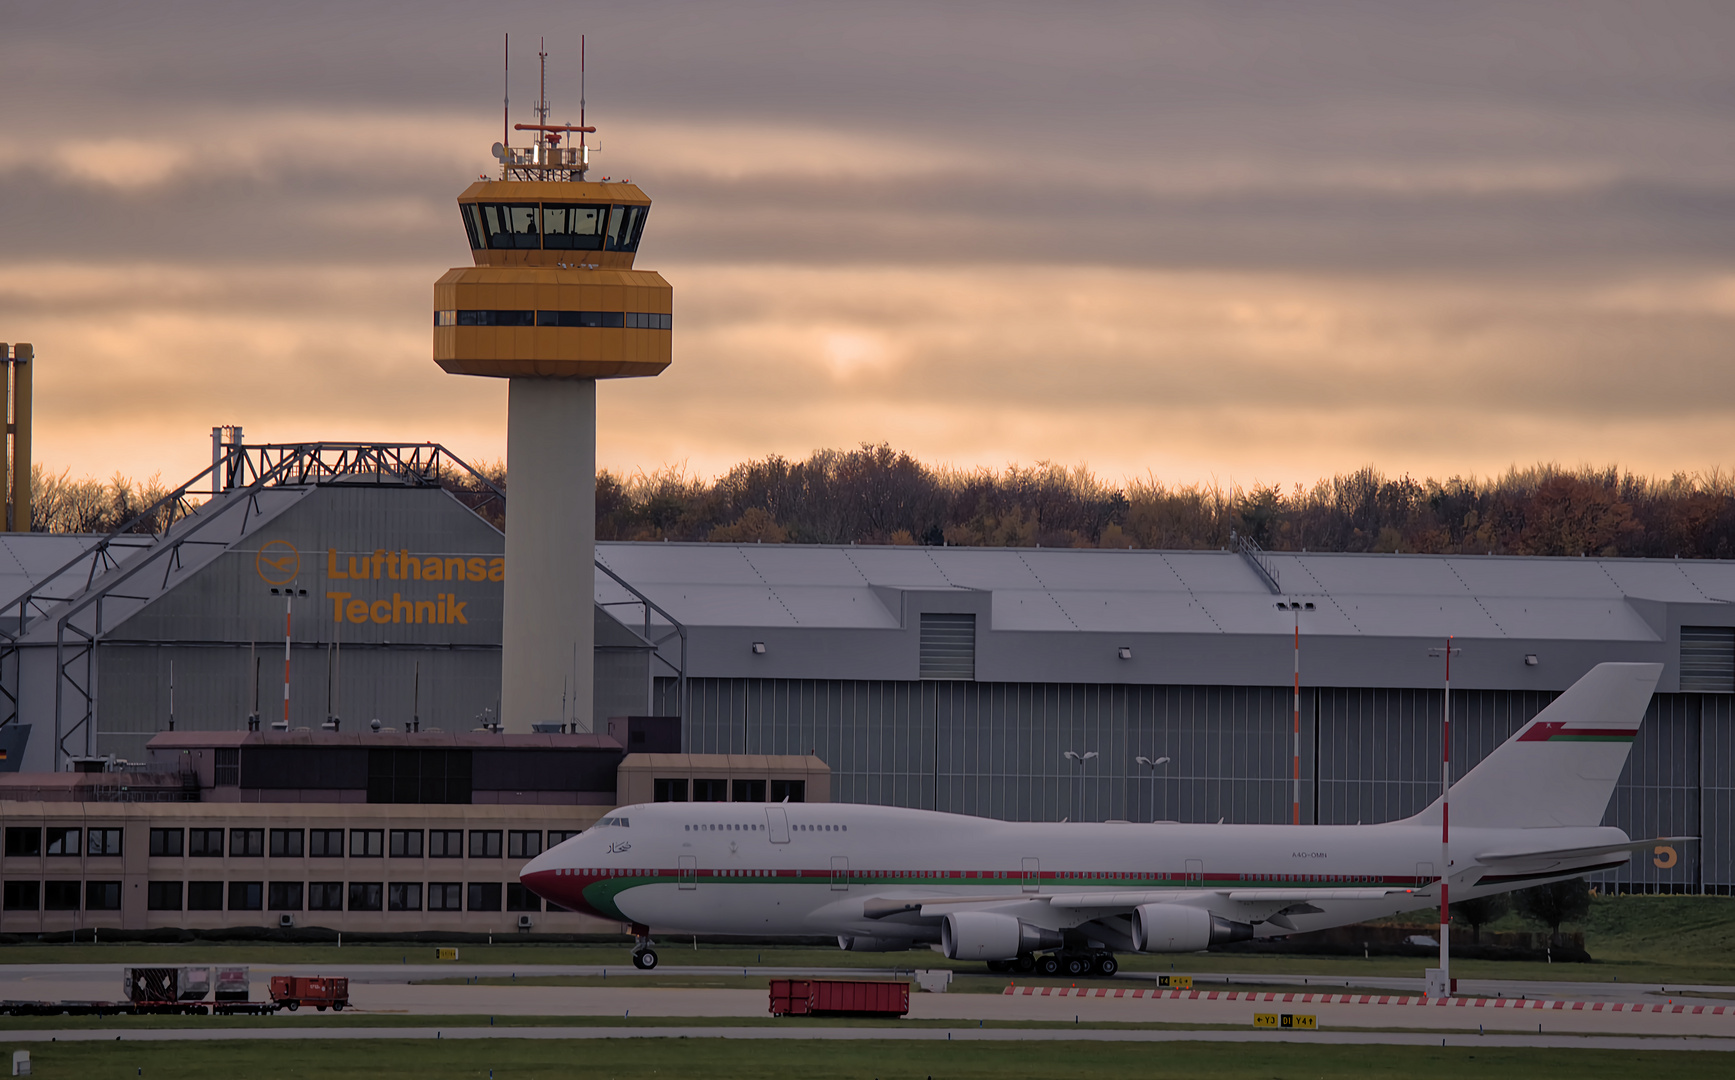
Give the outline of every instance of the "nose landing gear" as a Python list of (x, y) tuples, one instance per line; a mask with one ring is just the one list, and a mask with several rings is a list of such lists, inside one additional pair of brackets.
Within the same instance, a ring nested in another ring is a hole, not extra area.
[(658, 956), (653, 947), (653, 943), (648, 934), (636, 934), (632, 957), (632, 962), (637, 969), (648, 971), (654, 969), (658, 962)]

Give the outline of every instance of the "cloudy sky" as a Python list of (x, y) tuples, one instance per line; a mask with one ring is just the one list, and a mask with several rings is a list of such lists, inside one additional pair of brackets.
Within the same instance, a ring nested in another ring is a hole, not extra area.
[(511, 32), (513, 119), (530, 120), (537, 35), (546, 36), (556, 120), (578, 117), (578, 34), (589, 35), (588, 118), (600, 128), (600, 172), (638, 182), (655, 200), (639, 261), (675, 285), (675, 364), (659, 378), (603, 384), (598, 460), (623, 473), (678, 464), (707, 477), (744, 458), (879, 440), (957, 466), (1085, 462), (1105, 478), (1293, 482), (1371, 463), (1389, 472), (1489, 474), (1516, 462), (1613, 463), (1653, 473), (1735, 466), (1735, 5), (1714, 1), (1557, 2), (863, 3), (95, 3), (7, 0), (0, 16), (0, 338), (37, 345), (37, 460), (81, 474), (185, 477), (206, 462), (212, 424), (243, 423), (250, 439), (433, 439), (475, 459), (505, 455), (505, 385), (444, 375), (430, 362), (431, 283), (468, 259), (453, 197), (485, 168), (501, 122), (501, 33)]

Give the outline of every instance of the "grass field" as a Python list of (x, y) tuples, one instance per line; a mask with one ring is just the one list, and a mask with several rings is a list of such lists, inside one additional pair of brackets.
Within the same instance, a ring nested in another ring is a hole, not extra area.
[[(1735, 984), (1735, 898), (1672, 896), (1597, 897), (1582, 928), (1595, 963), (1581, 964), (1454, 960), (1454, 975), (1464, 978)], [(195, 943), (171, 945), (79, 944), (0, 946), (0, 963), (246, 963), (264, 965), (434, 963), (434, 946), (422, 944), (358, 945), (219, 944)], [(1122, 955), (1125, 970), (1231, 974), (1256, 978), (1261, 975), (1308, 975), (1337, 983), (1370, 977), (1420, 976), (1424, 961), (1407, 957), (1260, 956), (1213, 953), (1178, 956)], [(658, 943), (663, 965), (697, 964), (735, 967), (944, 968), (979, 973), (980, 965), (954, 963), (927, 949), (890, 953), (849, 953), (834, 949), (701, 945), (697, 950), (672, 938)], [(462, 946), (454, 970), (485, 964), (531, 968), (551, 964), (618, 965), (624, 977), (642, 977), (630, 967), (630, 946), (502, 943)], [(1527, 925), (1510, 915), (1494, 928), (1521, 928)]]
[(319, 1080), (377, 1080), (381, 1077), (525, 1080), (579, 1076), (604, 1078), (691, 1077), (731, 1080), (765, 1077), (826, 1077), (841, 1080), (940, 1077), (952, 1080), (1076, 1077), (1103, 1080), (1180, 1076), (1192, 1080), (1270, 1080), (1274, 1078), (1365, 1077), (1399, 1080), (1444, 1080), (1475, 1074), (1536, 1080), (1576, 1080), (1587, 1075), (1662, 1075), (1686, 1079), (1727, 1076), (1731, 1059), (1715, 1052), (1445, 1049), (1441, 1047), (1335, 1047), (1331, 1045), (1091, 1044), (1087, 1042), (1025, 1042), (1021, 1045), (883, 1041), (798, 1043), (668, 1039), (664, 1040), (437, 1042), (430, 1040), (372, 1040), (327, 1044), (265, 1040), (211, 1044), (36, 1044), (29, 1047), (36, 1076), (56, 1080), (118, 1080), (122, 1077), (172, 1077), (176, 1080), (231, 1080), (235, 1077), (313, 1077)]
[(35, 1076), (55, 1080), (118, 1080), (143, 1076), (187, 1080), (232, 1080), (236, 1077), (377, 1080), (382, 1076), (410, 1076), (435, 1080), (567, 1078), (576, 1075), (603, 1078), (704, 1077), (715, 1080), (822, 1076), (839, 1080), (1038, 1078), (1076, 1077), (1087, 1080), (1181, 1076), (1190, 1080), (1271, 1080), (1275, 1078), (1360, 1077), (1399, 1080), (1453, 1080), (1474, 1073), (1542, 1080), (1575, 1080), (1596, 1073), (1662, 1075), (1689, 1080), (1727, 1076), (1730, 1056), (1712, 1052), (1632, 1052), (1565, 1049), (1521, 1050), (1177, 1043), (1149, 1045), (1076, 1042), (999, 1044), (915, 1042), (890, 1039), (796, 1043), (669, 1039), (618, 1041), (485, 1041), (381, 1040), (333, 1042), (258, 1040), (215, 1043), (62, 1043), (30, 1046)]

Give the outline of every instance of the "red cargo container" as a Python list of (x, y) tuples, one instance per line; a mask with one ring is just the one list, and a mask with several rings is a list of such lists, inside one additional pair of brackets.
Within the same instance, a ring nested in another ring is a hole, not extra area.
[(903, 1015), (908, 1012), (910, 988), (906, 982), (775, 979), (770, 982), (770, 1012), (774, 1015)]
[(322, 1012), (329, 1006), (335, 1011), (342, 1011), (349, 1003), (346, 977), (312, 977), (272, 976), (270, 983), (270, 992), (273, 1002), (292, 1011), (296, 1010), (303, 1004), (312, 1005)]

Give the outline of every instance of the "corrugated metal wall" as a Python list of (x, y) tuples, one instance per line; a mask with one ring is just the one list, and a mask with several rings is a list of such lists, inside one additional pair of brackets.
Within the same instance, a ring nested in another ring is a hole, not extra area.
[[(834, 800), (927, 808), (1013, 820), (1114, 819), (1284, 823), (1291, 820), (1292, 700), (1289, 688), (1159, 687), (1099, 685), (693, 679), (684, 736), (690, 753), (816, 754), (832, 766)], [(1604, 821), (1635, 836), (1702, 835), (1705, 843), (1637, 855), (1628, 868), (1593, 879), (1610, 889), (1729, 893), (1735, 885), (1735, 699), (1723, 695), (1659, 694), (1654, 700)], [(1302, 820), (1344, 823), (1390, 821), (1419, 811), (1439, 794), (1440, 691), (1321, 689), (1303, 692)], [(1461, 776), (1549, 703), (1555, 694), (1526, 691), (1462, 691), (1454, 694), (1454, 773)], [(658, 679), (659, 713), (677, 714), (672, 680)], [(1079, 766), (1064, 756), (1067, 750), (1099, 755)], [(1138, 756), (1172, 759), (1154, 770), (1137, 763)]]

